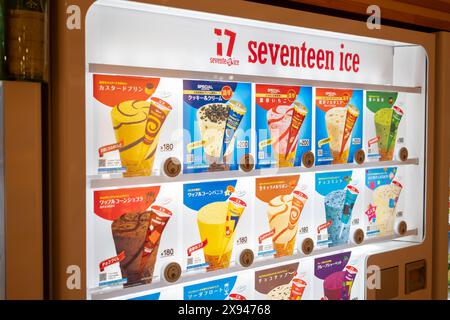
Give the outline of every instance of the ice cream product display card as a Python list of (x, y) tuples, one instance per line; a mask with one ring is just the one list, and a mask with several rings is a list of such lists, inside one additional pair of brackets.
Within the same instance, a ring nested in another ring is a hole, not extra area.
[(250, 153), (251, 147), (251, 131), (252, 89), (250, 83), (217, 82), (211, 81), (195, 81), (185, 80), (183, 85), (184, 143), (184, 173), (190, 173), (210, 171), (238, 170), (240, 161), (244, 156)]
[(205, 269), (209, 271), (226, 268), (234, 264), (240, 252), (245, 249), (252, 249), (252, 236), (253, 214), (251, 190), (251, 180), (247, 178), (237, 180), (219, 181), (190, 184), (185, 184), (183, 194), (184, 209), (183, 216), (183, 246), (184, 262), (186, 270)]
[(313, 259), (302, 259), (298, 262), (286, 264), (279, 264), (263, 269), (257, 269), (254, 274), (255, 296), (255, 300), (311, 300), (313, 297)]
[(304, 153), (311, 150), (312, 120), (312, 87), (269, 85), (256, 84), (256, 123), (257, 145), (256, 144), (257, 161), (256, 168), (287, 167), (301, 166), (302, 156)]
[(182, 300), (183, 297), (182, 294), (181, 286), (177, 285), (177, 286), (164, 287), (164, 288), (157, 290), (153, 290), (139, 293), (139, 294), (128, 295), (122, 298), (123, 300), (140, 301), (146, 301), (169, 300)]
[(174, 185), (107, 190), (93, 191), (93, 212), (90, 218), (90, 236), (93, 246), (88, 249), (88, 279), (90, 288), (116, 285), (133, 286), (141, 284), (148, 284), (160, 280), (163, 267), (171, 262), (181, 263), (180, 252), (178, 245), (178, 219), (180, 215), (181, 207), (175, 197), (177, 192), (181, 192), (181, 186), (178, 191)]
[(353, 163), (355, 151), (362, 149), (363, 121), (363, 90), (339, 89), (326, 89), (318, 88), (316, 91), (316, 116), (315, 131), (316, 165), (338, 164)]
[(365, 181), (366, 193), (365, 218), (368, 224), (366, 233), (369, 237), (378, 236), (383, 236), (394, 235), (396, 223), (403, 214), (403, 199), (402, 195), (405, 191), (401, 176), (397, 167), (391, 168), (382, 168), (366, 170), (366, 177)]
[(391, 161), (395, 159), (395, 151), (405, 145), (405, 130), (404, 126), (406, 115), (404, 106), (395, 105), (399, 102), (400, 94), (393, 92), (388, 92), (366, 91), (366, 104), (367, 108), (365, 130), (365, 147), (367, 150), (367, 156), (369, 160), (384, 161)]
[(364, 299), (365, 293), (364, 287), (365, 279), (365, 257), (363, 254), (354, 252), (344, 252), (342, 253), (316, 258), (314, 262), (314, 292), (315, 300), (359, 300)]
[(255, 193), (256, 197), (255, 204), (255, 240), (257, 247), (258, 256), (280, 257), (285, 256), (290, 256), (298, 252), (298, 248), (301, 244), (302, 240), (309, 235), (313, 225), (313, 216), (314, 174), (304, 174), (300, 175), (263, 178), (255, 179)]
[(101, 174), (122, 173), (126, 177), (159, 175), (162, 164), (168, 158), (181, 156), (181, 138), (177, 138), (176, 133), (181, 124), (181, 91), (182, 81), (178, 79), (123, 76), (94, 74), (93, 79), (93, 105), (88, 107), (89, 120), (87, 123), (89, 127), (88, 132), (93, 132), (88, 137), (88, 174)]
[(237, 274), (233, 274), (227, 277), (220, 278), (216, 278), (212, 280), (186, 286), (183, 289), (183, 297), (185, 301), (206, 300), (238, 300), (242, 301), (247, 300), (253, 300), (252, 283), (251, 272), (246, 271)]
[(363, 175), (364, 171), (358, 170), (353, 171), (347, 171), (320, 173), (316, 174), (315, 189), (316, 187), (316, 207), (314, 215), (315, 223), (315, 231), (317, 234), (317, 245), (333, 247), (348, 244), (352, 236), (352, 231), (362, 223), (363, 183), (364, 179)]

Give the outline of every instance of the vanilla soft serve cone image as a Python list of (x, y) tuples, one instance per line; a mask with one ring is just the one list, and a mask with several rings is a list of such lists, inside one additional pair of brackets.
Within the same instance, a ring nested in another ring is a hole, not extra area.
[(374, 191), (373, 196), (373, 204), (376, 208), (376, 224), (378, 227), (380, 235), (388, 235), (394, 233), (394, 228), (396, 212), (396, 208), (399, 197), (402, 189), (402, 185), (398, 181), (394, 181), (388, 185), (383, 185), (379, 187)]
[[(205, 261), (208, 265), (207, 269), (208, 271), (225, 268), (229, 267), (232, 250), (232, 246), (228, 246), (228, 238), (226, 234), (227, 220), (229, 205), (227, 202), (215, 202), (205, 206), (199, 210), (197, 220), (201, 241), (207, 243), (203, 249)], [(234, 234), (230, 236), (234, 239)]]
[(351, 139), (347, 139), (346, 143), (343, 146), (343, 140), (347, 117), (347, 108), (337, 107), (329, 110), (326, 114), (325, 118), (329, 141), (330, 150), (333, 158), (333, 164), (338, 164), (347, 163), (349, 153), (350, 143)]
[(140, 165), (143, 175), (150, 176), (152, 170), (158, 146), (161, 128), (162, 128), (169, 114), (172, 110), (172, 107), (165, 101), (161, 99), (157, 98), (152, 98), (150, 103), (150, 107), (148, 115), (147, 123), (146, 123), (144, 139), (142, 145), (142, 161)]
[(142, 159), (142, 149), (143, 145), (145, 128), (147, 123), (148, 115), (150, 107), (150, 102), (142, 101), (126, 101), (117, 105), (112, 109), (111, 114), (112, 122), (117, 142), (122, 144), (120, 151), (122, 166), (126, 168), (126, 173), (123, 175), (127, 177), (134, 176), (138, 176), (143, 174), (142, 167), (140, 166)]
[(206, 105), (199, 109), (197, 114), (197, 118), (201, 136), (203, 148), (205, 153), (207, 162), (210, 164), (218, 163), (222, 155), (222, 147), (223, 145), (225, 128), (227, 123), (228, 115), (228, 105), (221, 103), (215, 103)]

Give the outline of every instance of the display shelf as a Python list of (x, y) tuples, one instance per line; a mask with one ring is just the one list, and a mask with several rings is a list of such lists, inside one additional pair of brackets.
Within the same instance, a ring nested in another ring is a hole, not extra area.
[(295, 85), (319, 87), (334, 88), (347, 88), (368, 90), (411, 93), (418, 94), (422, 93), (422, 87), (405, 86), (387, 85), (347, 82), (330, 81), (290, 78), (235, 74), (227, 73), (216, 73), (197, 71), (175, 70), (126, 66), (98, 64), (89, 64), (89, 72), (93, 73), (114, 74), (120, 74), (159, 77), (206, 80), (233, 81), (256, 83), (275, 83), (279, 85)]
[(92, 290), (90, 292), (92, 300), (103, 300), (120, 298), (121, 297), (151, 290), (155, 290), (172, 286), (183, 285), (200, 281), (207, 281), (210, 279), (251, 269), (266, 267), (276, 264), (282, 264), (296, 261), (303, 258), (312, 258), (317, 257), (334, 252), (338, 252), (348, 250), (353, 248), (376, 244), (378, 246), (383, 246), (386, 244), (391, 243), (393, 249), (399, 244), (393, 244), (392, 240), (400, 240), (407, 237), (418, 235), (418, 229), (413, 229), (408, 231), (403, 236), (395, 235), (374, 238), (365, 240), (363, 244), (359, 245), (351, 243), (345, 246), (334, 247), (330, 248), (316, 248), (310, 255), (298, 254), (288, 257), (272, 259), (263, 259), (255, 261), (249, 269), (238, 265), (225, 269), (207, 273), (203, 272), (199, 273), (182, 275), (179, 281), (175, 283), (169, 283), (165, 281), (161, 281), (157, 283), (127, 288), (119, 288), (107, 287), (100, 289)]
[(355, 163), (353, 164), (347, 164), (316, 166), (311, 168), (298, 167), (290, 168), (283, 168), (261, 169), (246, 173), (242, 171), (229, 171), (183, 174), (175, 178), (172, 178), (164, 175), (147, 177), (141, 177), (123, 178), (121, 174), (113, 174), (88, 176), (88, 185), (93, 189), (142, 185), (181, 182), (192, 182), (209, 180), (213, 178), (215, 180), (232, 179), (250, 177), (285, 175), (303, 173), (329, 172), (343, 170), (348, 170), (368, 168), (379, 168), (396, 166), (419, 165), (419, 159), (415, 158), (404, 161), (367, 162), (360, 165)]

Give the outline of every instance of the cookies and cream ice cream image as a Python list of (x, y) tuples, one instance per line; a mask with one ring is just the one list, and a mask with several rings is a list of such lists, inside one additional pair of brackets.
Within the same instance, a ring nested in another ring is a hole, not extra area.
[(226, 104), (208, 104), (199, 109), (198, 112), (197, 118), (200, 130), (201, 138), (207, 161), (212, 164), (219, 162), (222, 152), (223, 137), (225, 132), (225, 128), (228, 116), (228, 108)]
[(184, 80), (184, 105), (185, 155), (184, 165), (185, 172), (193, 172), (237, 170), (239, 166), (239, 160), (250, 152), (251, 92), (251, 85), (243, 83), (232, 83), (208, 81), (192, 81)]
[(312, 88), (306, 87), (284, 86), (270, 85), (258, 85), (256, 87), (256, 129), (258, 136), (258, 160), (257, 167), (292, 167), (301, 165), (301, 157), (303, 153), (310, 150), (311, 128), (311, 114), (310, 116)]

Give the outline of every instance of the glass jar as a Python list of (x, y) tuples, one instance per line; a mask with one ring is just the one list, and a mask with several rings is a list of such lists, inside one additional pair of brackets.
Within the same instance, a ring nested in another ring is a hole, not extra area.
[(6, 11), (5, 0), (0, 0), (0, 80), (2, 80), (6, 79), (5, 66), (5, 58), (6, 60), (5, 51), (5, 35), (6, 37), (5, 29)]
[(42, 81), (44, 77), (44, 72), (46, 64), (45, 56), (46, 52), (45, 47), (46, 43), (45, 30), (47, 0), (6, 0), (6, 8), (7, 12), (6, 19), (6, 61), (7, 71), (10, 78), (16, 80), (21, 80)]

